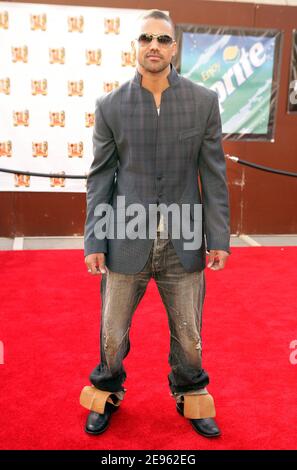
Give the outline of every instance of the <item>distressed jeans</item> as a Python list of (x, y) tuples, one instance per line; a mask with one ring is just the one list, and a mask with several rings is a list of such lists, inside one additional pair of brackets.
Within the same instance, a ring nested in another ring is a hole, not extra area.
[(185, 271), (175, 252), (172, 242), (169, 235), (164, 239), (158, 232), (146, 264), (141, 272), (134, 274), (123, 274), (110, 271), (102, 275), (100, 289), (101, 295), (100, 362), (90, 375), (90, 381), (98, 389), (117, 393), (121, 400), (126, 390), (123, 385), (127, 375), (122, 362), (130, 350), (129, 335), (133, 314), (144, 294), (150, 278), (154, 278), (163, 303), (167, 311), (170, 334), (170, 345), (169, 362), (171, 369), (168, 378), (171, 394), (178, 402), (183, 393), (192, 394), (203, 393), (203, 389), (209, 382), (208, 374), (202, 367), (202, 344), (201, 339), (202, 313), (205, 294), (205, 276), (204, 271), (189, 273)]

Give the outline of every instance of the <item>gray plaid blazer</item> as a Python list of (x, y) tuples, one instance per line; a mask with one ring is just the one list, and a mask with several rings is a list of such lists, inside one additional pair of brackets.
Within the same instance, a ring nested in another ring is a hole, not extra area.
[[(113, 206), (116, 218), (117, 206), (117, 196), (125, 196), (125, 204), (140, 203), (149, 211), (149, 204), (192, 204), (202, 204), (202, 242), (201, 247), (193, 250), (184, 250), (183, 238), (171, 238), (175, 251), (186, 271), (193, 272), (205, 268), (206, 250), (221, 249), (229, 252), (229, 198), (226, 180), (225, 160), (221, 137), (222, 130), (217, 93), (199, 85), (177, 73), (172, 63), (168, 79), (170, 85), (162, 94), (160, 114), (158, 116), (153, 94), (141, 85), (141, 74), (136, 70), (134, 78), (96, 100), (95, 119), (93, 135), (93, 146), (94, 158), (87, 177), (87, 210), (84, 237), (84, 254), (105, 252), (106, 256), (106, 265), (112, 271), (129, 274), (140, 272), (147, 261), (153, 242), (153, 238), (119, 239), (99, 236), (93, 232), (99, 217), (93, 214), (97, 204), (107, 203)], [(127, 224), (131, 216), (126, 215), (122, 223)], [(172, 225), (168, 219), (168, 232), (172, 234)], [(192, 219), (195, 215), (191, 208)]]

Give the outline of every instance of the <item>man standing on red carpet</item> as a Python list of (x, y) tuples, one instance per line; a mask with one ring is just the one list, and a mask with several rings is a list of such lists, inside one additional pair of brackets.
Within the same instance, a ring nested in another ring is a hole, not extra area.
[[(89, 272), (94, 275), (102, 273), (101, 294), (100, 362), (90, 374), (91, 386), (84, 387), (80, 399), (81, 404), (90, 410), (85, 429), (89, 434), (100, 434), (106, 430), (113, 412), (119, 408), (126, 391), (123, 385), (127, 375), (122, 362), (130, 350), (129, 334), (133, 314), (144, 294), (150, 278), (154, 278), (167, 313), (170, 331), (170, 346), (169, 363), (172, 368), (168, 377), (171, 394), (176, 402), (177, 412), (189, 420), (196, 431), (206, 437), (220, 436), (220, 431), (216, 422), (214, 400), (206, 388), (209, 383), (208, 373), (202, 368), (202, 352), (201, 331), (205, 284), (206, 251), (209, 255), (207, 267), (216, 270), (223, 269), (229, 254), (229, 203), (224, 155), (221, 137), (221, 123), (217, 93), (180, 76), (171, 62), (177, 50), (174, 27), (171, 18), (159, 10), (152, 10), (142, 16), (137, 25), (138, 30), (132, 43), (137, 60), (135, 76), (117, 89), (102, 96), (96, 102), (95, 121), (93, 137), (94, 159), (87, 178), (87, 214), (85, 228), (85, 261)], [(144, 371), (144, 384), (152, 390), (159, 385), (150, 382), (149, 372)], [(139, 215), (131, 220), (136, 211)]]

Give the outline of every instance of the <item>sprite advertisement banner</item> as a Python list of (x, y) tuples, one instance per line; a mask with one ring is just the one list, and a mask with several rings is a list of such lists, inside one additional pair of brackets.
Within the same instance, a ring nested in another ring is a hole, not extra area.
[(273, 140), (274, 126), (274, 119), (276, 104), (280, 41), (281, 33), (275, 30), (245, 30), (233, 28), (224, 28), (205, 27), (190, 25), (177, 25), (177, 38), (179, 53), (177, 68), (182, 75), (199, 84), (217, 92), (219, 99), (224, 139), (237, 140)]

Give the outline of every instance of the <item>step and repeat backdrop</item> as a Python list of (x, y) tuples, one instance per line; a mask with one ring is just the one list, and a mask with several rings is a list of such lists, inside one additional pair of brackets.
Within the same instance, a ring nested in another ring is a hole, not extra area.
[[(52, 174), (56, 176), (44, 178), (14, 173), (0, 173), (0, 191), (67, 191), (84, 192), (86, 188), (86, 179), (65, 179), (63, 175), (87, 175), (92, 161), (92, 137), (96, 97), (113, 90), (135, 75), (136, 59), (131, 46), (136, 20), (145, 10), (88, 7), (0, 2), (0, 168)], [(190, 24), (176, 24), (176, 36), (178, 52), (173, 62), (180, 74), (201, 85), (216, 91), (219, 99), (224, 140), (274, 141), (276, 112), (277, 108), (283, 37), (283, 32), (279, 30)], [(296, 113), (297, 35), (294, 29), (292, 37), (288, 113)]]
[(86, 188), (86, 179), (76, 180), (63, 178), (63, 174), (78, 175), (87, 174), (92, 161), (92, 137), (95, 102), (97, 97), (118, 87), (135, 74), (136, 61), (131, 46), (133, 35), (133, 23), (144, 10), (138, 10), (13, 3), (0, 2), (0, 167), (22, 171), (58, 174), (58, 177), (48, 178), (0, 172), (0, 191), (67, 191), (84, 192)]

